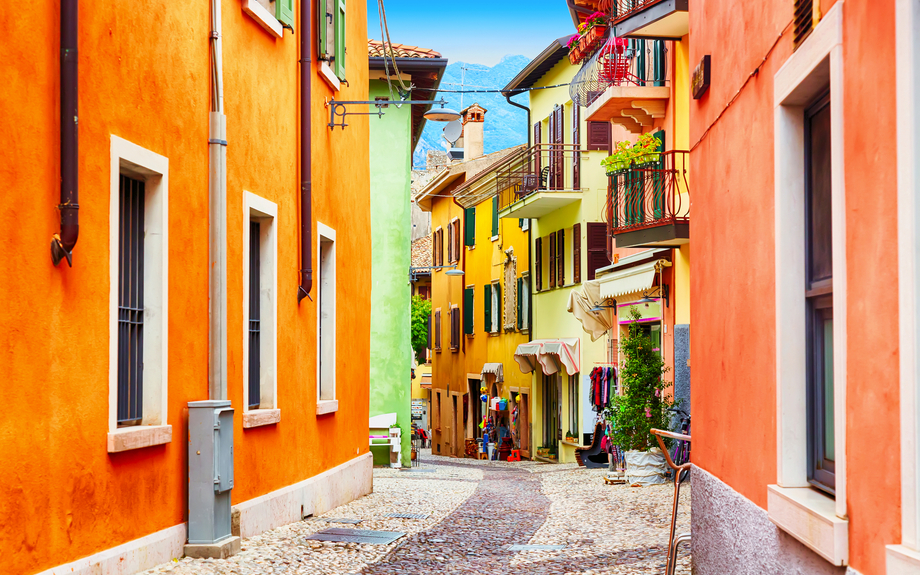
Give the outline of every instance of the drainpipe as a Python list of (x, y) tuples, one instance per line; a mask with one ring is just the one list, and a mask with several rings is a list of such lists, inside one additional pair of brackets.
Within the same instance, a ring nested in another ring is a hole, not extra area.
[(516, 93), (512, 94), (505, 94), (505, 98), (510, 105), (517, 107), (526, 111), (527, 113), (527, 123), (526, 130), (528, 135), (527, 138), (527, 147), (530, 148), (531, 146), (531, 112), (530, 108), (517, 103), (512, 101), (511, 97), (518, 94)]
[(60, 48), (61, 52), (60, 77), (60, 108), (61, 120), (60, 125), (61, 183), (59, 208), (61, 216), (60, 233), (52, 235), (51, 252), (53, 264), (57, 266), (64, 257), (72, 268), (72, 252), (77, 242), (79, 229), (78, 178), (78, 0), (61, 0)]
[(305, 297), (310, 297), (313, 283), (312, 256), (312, 118), (311, 110), (312, 88), (312, 2), (302, 1), (300, 19), (301, 37), (301, 97), (300, 104), (301, 126), (300, 162), (301, 180), (301, 278), (298, 293), (298, 303)]
[[(465, 301), (465, 284), (464, 282), (461, 287), (461, 295), (459, 308), (461, 311), (461, 351), (465, 354), (465, 348), (466, 336), (462, 329)], [(466, 278), (466, 251), (465, 240), (461, 244), (461, 253), (459, 254), (461, 261), (461, 268), (464, 273), (463, 277), (465, 282)], [(461, 209), (462, 219), (465, 227), (465, 208), (459, 204), (456, 198), (452, 196), (453, 203)], [(460, 232), (465, 238), (465, 233), (462, 227)]]
[(209, 319), (209, 399), (224, 399), (228, 397), (227, 382), (227, 207), (226, 156), (226, 118), (223, 107), (223, 92), (220, 0), (211, 0), (210, 64), (211, 72), (211, 110), (209, 116), (209, 219), (210, 225), (209, 248), (209, 294), (210, 298)]
[[(528, 328), (532, 340), (534, 335), (533, 318), (533, 287), (534, 273), (532, 267), (533, 258), (532, 255), (532, 228), (533, 222), (529, 222), (528, 227), (528, 269), (530, 272), (529, 293)], [(530, 108), (512, 101), (511, 97), (516, 94), (505, 94), (507, 102), (513, 106), (523, 109), (527, 112), (527, 148), (531, 148), (531, 112)]]

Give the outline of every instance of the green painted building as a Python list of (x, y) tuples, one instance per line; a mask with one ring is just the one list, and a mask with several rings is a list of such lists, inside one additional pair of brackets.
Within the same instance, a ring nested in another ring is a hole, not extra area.
[[(411, 254), (410, 185), (413, 153), (425, 122), (423, 115), (431, 107), (424, 105), (391, 106), (385, 107), (383, 117), (370, 116), (371, 237), (372, 251), (370, 401), (370, 416), (397, 413), (397, 425), (402, 429), (401, 464), (410, 466), (411, 402), (410, 286), (409, 273)], [(436, 99), (436, 92), (447, 63), (437, 52), (394, 44), (385, 49), (381, 43), (372, 40), (368, 42), (369, 68), (369, 100), (398, 99), (401, 86), (415, 87), (405, 98), (415, 100)], [(372, 447), (375, 465), (389, 465), (389, 453), (385, 447)]]

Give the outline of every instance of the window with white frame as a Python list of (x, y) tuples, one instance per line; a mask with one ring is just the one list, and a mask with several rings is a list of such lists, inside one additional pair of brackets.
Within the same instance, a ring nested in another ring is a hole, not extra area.
[(109, 417), (108, 452), (115, 452), (171, 442), (171, 426), (167, 425), (168, 342), (168, 159), (116, 136), (111, 136), (110, 223), (110, 316)]
[(318, 345), (317, 362), (318, 401), (317, 406), (317, 414), (326, 413), (337, 410), (336, 389), (336, 268), (335, 230), (317, 222), (319, 244), (318, 248), (319, 260), (317, 314), (318, 327), (317, 338)]
[(501, 287), (499, 281), (495, 281), (492, 283), (491, 296), (491, 307), (494, 312), (491, 318), (491, 322), (490, 333), (498, 333), (501, 328), (502, 305), (501, 294)]
[(346, 5), (345, 0), (318, 0), (318, 23), (319, 57), (321, 64), (321, 71), (324, 78), (338, 90), (340, 81), (345, 81), (346, 77), (345, 61), (346, 57)]
[(243, 341), (243, 384), (244, 403), (243, 424), (244, 428), (277, 423), (280, 419), (277, 398), (277, 237), (276, 229), (277, 204), (250, 192), (244, 192), (243, 289), (243, 308), (245, 315)]
[(243, 0), (243, 11), (255, 20), (266, 31), (276, 37), (283, 38), (284, 27), (293, 30), (294, 16), (294, 0)]
[(518, 317), (517, 321), (519, 329), (523, 331), (529, 329), (530, 296), (530, 277), (529, 272), (524, 272), (518, 280)]

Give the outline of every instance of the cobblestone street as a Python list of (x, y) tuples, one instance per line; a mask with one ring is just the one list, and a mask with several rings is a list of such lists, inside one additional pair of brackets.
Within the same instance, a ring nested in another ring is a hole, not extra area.
[[(638, 488), (604, 485), (602, 470), (528, 462), (508, 463), (431, 456), (425, 452), (420, 467), (403, 470), (374, 469), (374, 494), (323, 514), (243, 541), (241, 553), (227, 560), (178, 560), (155, 568), (146, 573), (205, 574), (305, 573), (374, 575), (440, 573), (560, 575), (574, 573), (650, 574), (664, 572), (673, 485)], [(307, 539), (313, 534), (329, 527), (401, 532), (407, 534), (389, 545), (323, 542)], [(690, 488), (686, 485), (682, 492), (678, 532), (689, 531)], [(562, 545), (563, 549), (510, 551), (511, 545)], [(689, 573), (690, 553), (683, 548), (677, 573)], [(428, 514), (424, 519), (385, 518), (387, 513)], [(360, 524), (329, 523), (326, 519), (358, 519)]]

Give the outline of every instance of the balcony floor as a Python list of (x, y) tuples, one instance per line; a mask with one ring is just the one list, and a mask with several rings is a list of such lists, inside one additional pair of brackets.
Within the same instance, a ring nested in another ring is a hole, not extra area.
[(679, 222), (677, 223), (667, 223), (654, 226), (622, 231), (614, 231), (614, 236), (617, 248), (656, 247), (677, 247), (690, 243), (689, 222)]
[(582, 200), (582, 192), (573, 190), (562, 191), (548, 190), (538, 190), (513, 203), (499, 212), (499, 218), (526, 218), (537, 219), (563, 207)]

